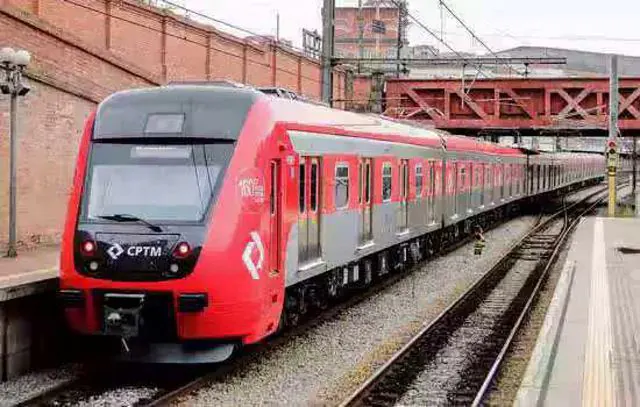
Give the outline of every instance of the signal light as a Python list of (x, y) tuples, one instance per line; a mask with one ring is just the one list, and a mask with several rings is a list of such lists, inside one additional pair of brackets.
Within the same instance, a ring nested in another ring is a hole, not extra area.
[(188, 243), (186, 242), (182, 242), (177, 245), (175, 249), (174, 248), (173, 256), (177, 258), (184, 258), (188, 257), (191, 253), (191, 249)]
[(87, 240), (82, 243), (80, 247), (80, 250), (83, 255), (89, 257), (95, 255), (96, 251), (96, 246), (95, 242), (91, 240)]

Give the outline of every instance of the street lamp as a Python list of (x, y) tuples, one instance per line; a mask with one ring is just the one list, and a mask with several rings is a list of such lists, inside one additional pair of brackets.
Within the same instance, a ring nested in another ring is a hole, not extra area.
[(16, 257), (16, 174), (17, 138), (17, 119), (18, 105), (17, 101), (19, 96), (25, 96), (31, 89), (23, 76), (25, 70), (31, 59), (29, 51), (21, 50), (16, 51), (11, 48), (5, 47), (0, 50), (0, 89), (1, 93), (10, 95), (10, 183), (9, 243), (7, 254), (8, 257)]

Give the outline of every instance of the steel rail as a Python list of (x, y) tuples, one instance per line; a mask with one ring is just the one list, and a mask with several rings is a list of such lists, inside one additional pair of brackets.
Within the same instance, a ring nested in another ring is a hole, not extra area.
[(504, 255), (500, 258), (481, 276), (473, 283), (471, 287), (462, 294), (427, 325), (416, 334), (383, 365), (338, 406), (343, 407), (361, 404), (363, 400), (367, 397), (376, 385), (381, 382), (390, 370), (399, 363), (418, 342), (437, 328), (442, 321), (451, 316), (463, 305), (468, 298), (476, 294), (478, 290), (487, 281), (498, 273), (503, 265), (510, 260), (510, 256), (531, 236), (548, 226), (560, 216), (579, 205), (591, 199), (595, 196), (606, 192), (607, 188), (603, 188), (554, 213), (542, 222), (536, 222), (525, 236), (505, 250)]
[[(469, 243), (473, 240), (473, 236), (467, 236), (427, 258), (422, 260), (410, 267), (407, 271), (393, 275), (364, 291), (346, 299), (321, 313), (314, 318), (298, 326), (265, 344), (254, 353), (250, 355), (243, 355), (240, 359), (235, 361), (234, 366), (246, 359), (256, 357), (267, 349), (280, 345), (286, 340), (299, 334), (327, 320), (345, 310), (352, 307), (385, 290), (408, 277), (418, 268), (423, 266), (427, 263), (450, 253)], [(210, 381), (231, 371), (232, 366), (226, 367), (198, 378), (175, 389), (162, 394), (140, 405), (147, 407), (167, 406), (185, 394), (196, 390)], [(493, 229), (505, 221), (499, 221), (492, 225), (489, 230)], [(541, 215), (535, 223), (541, 222)]]
[[(408, 277), (418, 268), (429, 262), (453, 252), (473, 240), (473, 236), (467, 236), (428, 257), (410, 266), (408, 270), (391, 276), (352, 296), (342, 300), (304, 322), (300, 325), (283, 332), (265, 343), (258, 345), (253, 352), (241, 355), (239, 358), (220, 364), (213, 372), (207, 373), (192, 380), (187, 380), (177, 384), (175, 388), (164, 391), (148, 400), (136, 403), (137, 406), (162, 406), (167, 405), (189, 392), (195, 391), (210, 381), (229, 373), (234, 369), (249, 361), (258, 357), (267, 350), (283, 344), (290, 338), (294, 337), (313, 327), (326, 321), (344, 310), (354, 306), (376, 294), (385, 290)], [(43, 405), (79, 387), (89, 386), (93, 383), (100, 382), (101, 372), (90, 372), (88, 376), (84, 376), (73, 379), (37, 394), (29, 399), (19, 402), (18, 406), (26, 406)], [(490, 225), (489, 230), (493, 229), (511, 218), (507, 217)], [(543, 214), (541, 213), (532, 230), (541, 225)], [(583, 191), (591, 187), (586, 187), (573, 192)], [(590, 197), (601, 192), (588, 195)], [(526, 236), (520, 240), (525, 240)]]
[[(469, 243), (473, 240), (473, 236), (467, 236), (430, 257), (419, 262), (411, 267), (408, 271), (391, 277), (363, 292), (340, 303), (326, 311), (322, 312), (319, 316), (300, 326), (296, 327), (293, 331), (284, 333), (282, 338), (277, 338), (273, 340), (265, 346), (271, 347), (276, 346), (285, 340), (314, 326), (325, 321), (343, 310), (351, 307), (369, 298), (376, 293), (381, 292), (412, 274), (416, 268), (424, 266), (425, 263), (446, 255)], [(144, 406), (149, 407), (165, 406), (171, 403), (187, 393), (195, 391), (210, 381), (231, 371), (231, 367), (229, 367), (198, 378), (180, 387), (162, 394), (143, 404)], [(542, 212), (536, 221), (534, 226), (539, 226), (543, 218)], [(494, 228), (500, 224), (505, 223), (502, 221), (492, 225), (490, 229)], [(589, 197), (602, 192), (598, 191), (593, 194), (589, 195)], [(257, 353), (264, 351), (264, 348), (260, 348)], [(255, 354), (248, 357), (255, 356)]]
[[(529, 313), (538, 294), (544, 282), (545, 282), (559, 255), (562, 247), (570, 233), (577, 225), (582, 217), (586, 214), (594, 210), (597, 206), (603, 202), (606, 196), (603, 196), (584, 210), (570, 222), (566, 226), (559, 237), (555, 245), (554, 249), (545, 266), (535, 286), (518, 318), (495, 360), (481, 387), (477, 393), (471, 407), (479, 406), (482, 401), (485, 400), (504, 360), (518, 332), (520, 331), (522, 324)], [(618, 189), (622, 188), (627, 185), (621, 185)]]

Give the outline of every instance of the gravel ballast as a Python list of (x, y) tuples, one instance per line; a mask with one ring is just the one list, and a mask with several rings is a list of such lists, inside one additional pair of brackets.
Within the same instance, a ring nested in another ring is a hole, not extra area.
[[(433, 260), (395, 284), (301, 334), (297, 334), (245, 363), (239, 363), (231, 373), (205, 386), (197, 392), (182, 398), (183, 405), (334, 405), (353, 390), (426, 323), (434, 318), (478, 278), (518, 239), (533, 225), (536, 216), (525, 216), (508, 222), (484, 234), (488, 241), (482, 256), (473, 256), (473, 244), (468, 244), (443, 257)], [(27, 375), (0, 385), (0, 406), (12, 405), (74, 377), (80, 371), (73, 368)], [(132, 405), (159, 392), (152, 386), (123, 386), (122, 388), (99, 391), (91, 398), (75, 398), (75, 402), (65, 405)]]
[(519, 238), (536, 222), (534, 216), (526, 216), (508, 222), (485, 234), (488, 243), (482, 256), (473, 256), (473, 244), (465, 245), (447, 256), (433, 260), (393, 286), (346, 310), (337, 316), (290, 340), (228, 376), (211, 383), (181, 400), (184, 405), (312, 405), (335, 404), (353, 390), (392, 354), (397, 350), (427, 321), (431, 320), (468, 287)]
[(74, 365), (70, 365), (64, 367), (44, 370), (23, 375), (15, 379), (0, 383), (0, 407), (6, 407), (16, 405), (52, 388), (62, 385), (75, 379), (78, 373), (78, 366)]

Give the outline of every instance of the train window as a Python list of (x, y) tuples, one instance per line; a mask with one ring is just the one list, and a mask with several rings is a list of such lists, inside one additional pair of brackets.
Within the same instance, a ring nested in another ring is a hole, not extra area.
[(345, 164), (337, 164), (335, 172), (335, 179), (336, 183), (335, 190), (335, 202), (336, 208), (342, 208), (346, 207), (348, 203), (349, 185), (349, 167)]
[(505, 164), (503, 167), (503, 179), (504, 193), (503, 198), (508, 198), (512, 195), (511, 186), (511, 181), (510, 164)]
[[(87, 171), (86, 192), (83, 197), (81, 218), (92, 221), (100, 216), (111, 215), (119, 213), (129, 213), (151, 221), (201, 221), (217, 198), (221, 183), (234, 150), (234, 146), (224, 143), (200, 144), (191, 146), (183, 145), (141, 145), (121, 143), (96, 143), (91, 150)], [(167, 185), (172, 185), (171, 194), (167, 190)], [(247, 193), (246, 188), (241, 188), (241, 193)]]
[(425, 187), (424, 194), (427, 196), (431, 196), (433, 193), (433, 188), (432, 181), (433, 173), (432, 175), (433, 170), (433, 166), (432, 162), (428, 161), (426, 164), (425, 175), (425, 184), (424, 189)]
[(363, 194), (363, 167), (361, 161), (358, 166), (358, 203), (362, 204)]
[(382, 196), (383, 202), (387, 202), (391, 200), (392, 184), (392, 169), (390, 163), (384, 163), (382, 170)]
[(313, 212), (317, 211), (318, 207), (318, 163), (312, 162), (311, 166), (310, 181), (310, 205)]
[(485, 167), (485, 174), (484, 181), (486, 189), (487, 197), (487, 204), (491, 203), (493, 199), (492, 194), (493, 189), (492, 178), (492, 173), (491, 164), (487, 164)]
[(480, 188), (480, 201), (479, 206), (483, 206), (485, 201), (484, 192), (484, 184), (481, 179), (481, 175), (485, 172), (486, 165), (484, 164), (479, 164), (478, 167), (478, 185)]
[(368, 160), (365, 165), (365, 201), (366, 203), (370, 203), (371, 197), (370, 198), (371, 180), (371, 172), (370, 163)]
[(423, 174), (423, 168), (421, 164), (417, 164), (416, 167), (416, 195), (417, 197), (421, 197), (423, 193), (423, 185), (424, 181)]
[(306, 169), (305, 162), (301, 160), (299, 167), (299, 210), (301, 214), (305, 212), (306, 197), (305, 193), (306, 187)]

